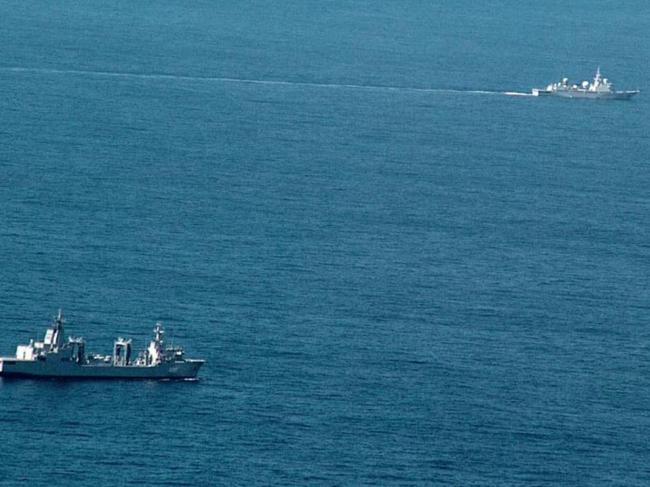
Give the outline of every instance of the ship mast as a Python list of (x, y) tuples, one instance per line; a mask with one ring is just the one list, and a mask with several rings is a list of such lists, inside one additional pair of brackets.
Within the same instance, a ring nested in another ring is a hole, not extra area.
[(63, 315), (62, 309), (59, 309), (58, 314), (55, 318), (50, 328), (46, 332), (43, 342), (49, 351), (58, 351), (59, 347), (61, 347), (63, 343), (63, 326), (65, 322)]

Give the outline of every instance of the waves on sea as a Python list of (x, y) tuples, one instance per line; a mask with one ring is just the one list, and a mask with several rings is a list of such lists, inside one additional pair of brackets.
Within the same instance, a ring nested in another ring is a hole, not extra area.
[[(650, 200), (647, 81), (648, 20), (639, 1), (617, 6), (616, 13), (577, 1), (560, 9), (500, 5), (369, 2), (197, 3), (100, 2), (56, 4), (11, 1), (2, 4), (0, 126), (0, 355), (13, 355), (16, 345), (40, 337), (56, 309), (64, 308), (69, 334), (86, 337), (90, 352), (109, 353), (115, 336), (132, 337), (135, 349), (144, 348), (156, 321), (164, 322), (170, 342), (207, 361), (197, 382), (73, 382), (0, 379), (0, 484), (97, 485), (647, 485), (650, 388), (648, 315)], [(529, 97), (530, 89), (563, 76), (588, 77), (598, 63), (620, 89), (642, 89), (634, 101), (604, 103)], [(598, 53), (589, 41), (598, 32)]]

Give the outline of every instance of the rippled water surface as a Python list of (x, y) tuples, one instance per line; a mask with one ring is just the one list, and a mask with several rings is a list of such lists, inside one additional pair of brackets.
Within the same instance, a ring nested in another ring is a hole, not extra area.
[[(107, 353), (115, 336), (126, 335), (143, 348), (157, 319), (165, 323), (173, 342), (207, 361), (197, 382), (75, 382), (0, 380), (0, 485), (543, 485), (647, 485), (650, 481), (650, 310), (650, 169), (648, 58), (650, 22), (644, 2), (547, 2), (453, 2), (388, 1), (98, 2), (7, 1), (0, 4), (0, 257), (0, 355), (40, 335), (59, 306), (67, 313), (69, 333), (86, 337), (91, 351)], [(621, 88), (643, 90), (632, 102), (586, 102), (503, 95), (544, 85), (564, 75), (576, 79), (591, 76), (597, 65)]]

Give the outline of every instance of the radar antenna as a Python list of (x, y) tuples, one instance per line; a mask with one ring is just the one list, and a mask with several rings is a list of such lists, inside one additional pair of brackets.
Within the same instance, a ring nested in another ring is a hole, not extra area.
[(54, 319), (54, 324), (58, 327), (62, 326), (65, 322), (65, 320), (62, 309), (60, 308), (59, 308), (57, 316)]

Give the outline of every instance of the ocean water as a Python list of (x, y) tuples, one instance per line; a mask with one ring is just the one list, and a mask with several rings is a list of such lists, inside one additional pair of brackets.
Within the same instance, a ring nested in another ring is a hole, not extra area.
[[(41, 334), (58, 307), (65, 309), (68, 333), (85, 336), (92, 351), (106, 353), (116, 335), (127, 335), (143, 348), (157, 319), (163, 321), (175, 343), (184, 345), (189, 355), (207, 359), (198, 382), (67, 382), (0, 379), (0, 485), (543, 485), (648, 485), (650, 481), (650, 139), (648, 67), (650, 19), (643, 1), (514, 2), (332, 1), (23, 1), (0, 2), (0, 258), (0, 355)], [(631, 102), (590, 102), (503, 95), (505, 91), (524, 92), (562, 77), (589, 78), (597, 66), (621, 88), (643, 90)]]

